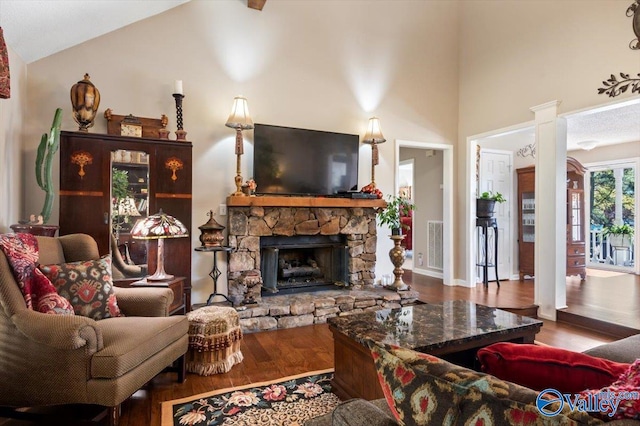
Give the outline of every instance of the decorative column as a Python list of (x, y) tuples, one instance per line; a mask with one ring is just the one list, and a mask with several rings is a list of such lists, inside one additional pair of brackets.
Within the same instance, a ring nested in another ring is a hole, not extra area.
[(556, 309), (566, 307), (566, 143), (567, 129), (566, 120), (557, 116), (559, 101), (553, 101), (531, 108), (535, 115), (536, 149), (535, 195), (536, 199), (535, 222), (535, 275), (534, 302), (540, 306), (540, 317), (556, 321)]

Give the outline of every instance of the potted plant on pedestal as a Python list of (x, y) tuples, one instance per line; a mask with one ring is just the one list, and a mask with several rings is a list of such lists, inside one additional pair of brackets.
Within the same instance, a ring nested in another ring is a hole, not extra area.
[(43, 207), (39, 215), (32, 214), (29, 219), (10, 226), (14, 232), (23, 232), (43, 236), (54, 236), (60, 226), (54, 225), (46, 225), (51, 215), (55, 193), (52, 172), (54, 155), (58, 151), (60, 142), (60, 131), (62, 116), (62, 109), (57, 107), (49, 134), (44, 133), (41, 138), (37, 151), (37, 155), (35, 165), (36, 179), (39, 186), (45, 193), (45, 199)]
[(634, 233), (634, 228), (627, 224), (623, 224), (621, 225), (613, 225), (604, 229), (603, 236), (608, 237), (609, 242), (611, 246), (616, 247), (624, 248), (631, 247)]
[(378, 221), (380, 225), (386, 225), (391, 229), (392, 235), (401, 235), (402, 224), (401, 223), (401, 216), (405, 216), (409, 215), (411, 211), (415, 209), (415, 205), (411, 203), (409, 199), (399, 196), (393, 196), (389, 195), (386, 207), (378, 210), (377, 215)]
[(603, 237), (606, 237), (608, 242), (612, 249), (612, 260), (615, 265), (627, 265), (631, 257), (631, 252), (630, 248), (632, 248), (634, 231), (633, 227), (627, 224), (622, 224), (620, 225), (614, 225), (604, 228)]
[(485, 191), (476, 200), (476, 216), (480, 218), (489, 218), (494, 216), (494, 209), (496, 203), (502, 203), (506, 201), (506, 200), (500, 192), (493, 193), (492, 191)]
[(405, 249), (400, 245), (405, 236), (401, 234), (402, 227), (401, 220), (401, 216), (409, 215), (411, 211), (415, 209), (415, 205), (411, 203), (409, 199), (399, 196), (393, 196), (389, 195), (386, 207), (378, 210), (377, 214), (378, 222), (382, 225), (388, 225), (392, 233), (390, 237), (394, 243), (394, 247), (390, 250), (389, 255), (394, 268), (395, 281), (387, 287), (396, 291), (409, 289), (408, 287), (402, 280), (403, 271), (402, 266), (406, 257)]

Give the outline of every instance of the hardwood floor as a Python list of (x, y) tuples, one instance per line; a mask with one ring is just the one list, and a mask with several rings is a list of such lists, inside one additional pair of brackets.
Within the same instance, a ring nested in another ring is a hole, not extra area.
[[(582, 281), (577, 277), (567, 278), (567, 302), (568, 308), (562, 310), (563, 315), (559, 317), (559, 321), (572, 322), (586, 317), (591, 321), (584, 325), (597, 329), (606, 330), (622, 337), (640, 332), (640, 277), (635, 275), (617, 272), (587, 269), (587, 279)], [(612, 323), (621, 326), (619, 330), (611, 330), (607, 323)]]
[[(176, 384), (176, 373), (164, 373), (159, 375), (133, 396), (122, 404), (121, 426), (160, 426), (160, 402), (181, 398), (209, 391), (269, 380), (296, 374), (333, 367), (333, 340), (326, 324), (250, 334), (245, 334), (242, 344), (244, 362), (233, 367), (229, 373), (204, 377), (188, 373), (186, 383)], [(419, 275), (406, 271), (404, 280), (420, 293), (420, 299), (426, 302), (437, 302), (454, 299), (464, 299), (491, 306), (519, 306), (533, 303), (533, 282), (503, 281), (499, 290), (493, 282), (487, 290), (480, 286), (473, 288), (443, 286), (440, 280)], [(535, 339), (545, 344), (580, 351), (614, 340), (613, 337), (584, 328), (566, 324), (544, 321), (544, 326)], [(30, 425), (34, 423), (10, 420), (5, 422), (0, 419), (0, 426)], [(589, 300), (587, 296), (567, 295), (570, 300)], [(631, 310), (637, 312), (639, 300), (636, 292)], [(608, 287), (601, 290), (606, 293)]]
[[(525, 306), (533, 303), (534, 297), (534, 280), (516, 281), (501, 281), (499, 290), (495, 283), (491, 282), (486, 290), (482, 285), (471, 288), (456, 286), (442, 286), (442, 280), (411, 273), (411, 271), (405, 271), (405, 281), (411, 284), (413, 289), (420, 293), (420, 300), (427, 302), (439, 302), (444, 300), (461, 299), (470, 300), (483, 305), (501, 307), (512, 307)], [(536, 336), (536, 340), (542, 343), (571, 350), (582, 351), (615, 340), (614, 336), (590, 330), (586, 328), (570, 324), (564, 324), (551, 321), (543, 320), (544, 324), (540, 333)], [(640, 304), (640, 300), (636, 300), (635, 304)]]

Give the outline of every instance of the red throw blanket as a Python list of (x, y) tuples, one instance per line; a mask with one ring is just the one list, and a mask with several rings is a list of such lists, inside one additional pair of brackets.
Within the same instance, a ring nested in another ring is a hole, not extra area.
[(57, 293), (53, 284), (37, 267), (37, 262), (39, 255), (37, 239), (33, 235), (24, 233), (0, 235), (0, 247), (9, 261), (14, 276), (24, 297), (27, 307), (42, 313), (74, 315), (74, 309), (68, 301)]

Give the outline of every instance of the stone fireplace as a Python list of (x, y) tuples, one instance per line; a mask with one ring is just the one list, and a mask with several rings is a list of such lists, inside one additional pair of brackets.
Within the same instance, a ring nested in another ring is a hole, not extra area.
[(263, 196), (259, 197), (229, 197), (227, 201), (228, 207), (228, 244), (235, 249), (229, 255), (228, 274), (228, 295), (235, 304), (241, 302), (247, 294), (258, 303), (267, 292), (284, 294), (288, 287), (310, 291), (338, 283), (349, 289), (359, 289), (372, 288), (374, 283), (376, 258), (376, 208), (384, 206), (383, 200), (357, 200), (338, 198)]

